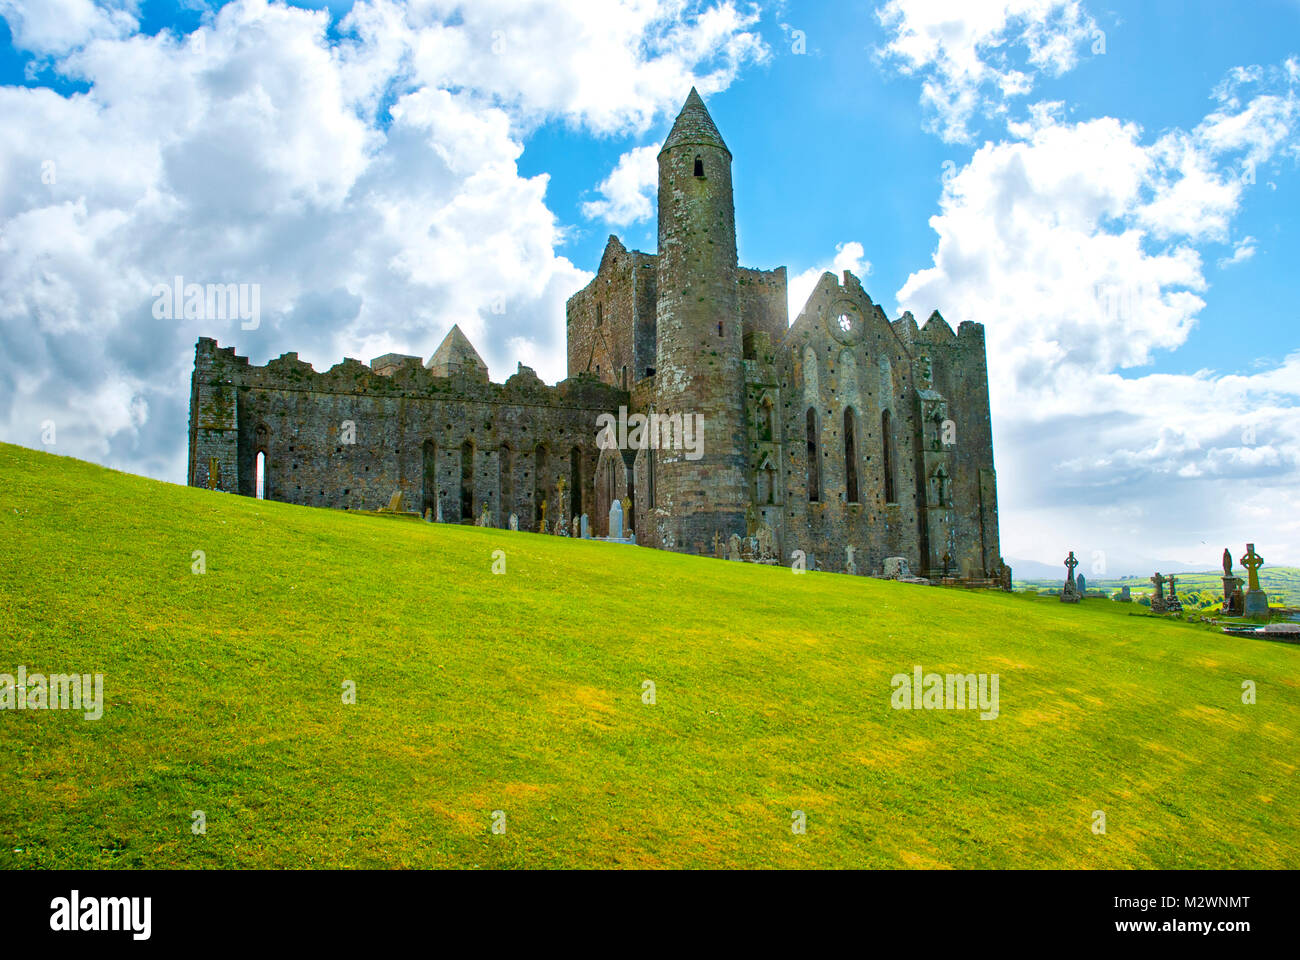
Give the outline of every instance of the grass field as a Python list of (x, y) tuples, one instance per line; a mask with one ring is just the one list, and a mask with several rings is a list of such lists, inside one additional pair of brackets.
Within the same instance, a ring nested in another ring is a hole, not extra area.
[[(99, 721), (66, 711), (0, 711), (0, 867), (24, 867), (1295, 867), (1300, 865), (1297, 735), (1300, 730), (1300, 646), (1226, 637), (1203, 626), (1157, 620), (1135, 606), (952, 590), (687, 557), (638, 548), (294, 507), (169, 485), (0, 444), (0, 671), (103, 673), (106, 705)], [(1000, 716), (982, 721), (974, 711), (890, 709), (892, 675), (924, 670), (1000, 675)], [(1258, 703), (1242, 704), (1242, 680), (1256, 683)], [(793, 811), (806, 814), (807, 834), (792, 833)], [(204, 811), (206, 834), (192, 832), (193, 811)], [(643, 681), (655, 683), (655, 704), (643, 703)], [(1106, 833), (1093, 833), (1094, 811), (1105, 812)], [(491, 573), (496, 551), (504, 551), (505, 574)], [(504, 812), (505, 833), (492, 832), (494, 810)], [(342, 702), (347, 681), (356, 684), (357, 703)], [(206, 573), (194, 573), (194, 551), (204, 551)]]

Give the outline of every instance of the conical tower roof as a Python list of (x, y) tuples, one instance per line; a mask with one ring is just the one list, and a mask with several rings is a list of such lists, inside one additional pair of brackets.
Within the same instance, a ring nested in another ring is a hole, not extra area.
[(703, 101), (693, 86), (660, 152), (682, 145), (705, 145), (719, 148), (731, 155)]
[(471, 343), (455, 323), (426, 365), (437, 376), (450, 376), (455, 373), (475, 368), (486, 376), (487, 366)]

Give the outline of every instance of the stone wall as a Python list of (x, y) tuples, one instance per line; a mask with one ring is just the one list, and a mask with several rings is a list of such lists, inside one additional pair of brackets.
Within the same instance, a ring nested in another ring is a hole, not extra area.
[(655, 364), (656, 257), (636, 251), (628, 251), (617, 238), (610, 236), (596, 278), (567, 301), (566, 312), (568, 373), (571, 378), (586, 372), (605, 383), (627, 389), (646, 377)]
[[(781, 384), (785, 506), (780, 538), (785, 556), (797, 549), (815, 558), (819, 569), (843, 571), (847, 545), (855, 547), (858, 572), (881, 571), (886, 556), (903, 556), (919, 566), (921, 550), (914, 435), (917, 428), (909, 352), (853, 274), (845, 272), (843, 285), (831, 274), (824, 274), (777, 354)], [(815, 410), (815, 447), (818, 457), (816, 498), (810, 495), (807, 418), (809, 409)], [(851, 414), (857, 499), (850, 500), (845, 439), (845, 411)], [(893, 499), (886, 499), (884, 412), (888, 411)], [(848, 316), (849, 330), (840, 329), (840, 316)]]
[[(557, 519), (557, 480), (566, 481), (564, 516), (575, 506), (589, 513), (597, 455), (596, 422), (598, 415), (628, 402), (627, 393), (586, 378), (571, 379), (554, 388), (544, 384), (525, 366), (501, 385), (471, 376), (435, 377), (422, 367), (409, 365), (384, 378), (357, 361), (348, 359), (321, 374), (289, 353), (259, 368), (205, 337), (198, 343), (194, 378), (198, 415), (191, 427), (192, 485), (208, 486), (205, 459), (213, 449), (223, 455), (220, 489), (255, 496), (257, 454), (266, 455), (265, 497), (283, 502), (348, 509), (376, 509), (400, 490), (410, 510), (436, 509), (440, 498), (444, 521), (473, 520), (486, 502), (493, 525), (504, 526), (510, 512), (518, 513), (521, 529), (535, 529), (542, 497), (549, 501), (549, 520)], [(233, 410), (213, 399), (234, 396)], [(576, 505), (571, 496), (575, 476), (580, 493)]]

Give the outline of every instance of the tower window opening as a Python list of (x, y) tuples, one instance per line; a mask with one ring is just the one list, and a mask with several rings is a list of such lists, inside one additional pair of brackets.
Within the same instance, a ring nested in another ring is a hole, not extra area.
[(719, 337), (723, 336), (723, 324), (720, 320), (717, 325), (718, 333)]
[(603, 324), (603, 306), (599, 301), (596, 305), (596, 316), (595, 325), (599, 327)]
[(694, 160), (694, 176), (698, 178), (704, 178), (704, 165), (701, 157), (697, 155)]

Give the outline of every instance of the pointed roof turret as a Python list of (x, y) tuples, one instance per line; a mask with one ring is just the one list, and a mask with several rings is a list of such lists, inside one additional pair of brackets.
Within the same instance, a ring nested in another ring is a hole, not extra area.
[(660, 154), (673, 147), (687, 144), (712, 146), (724, 150), (730, 158), (731, 154), (722, 138), (702, 99), (693, 86), (661, 149)]
[(435, 376), (450, 376), (456, 373), (463, 373), (475, 369), (485, 376), (487, 375), (487, 366), (457, 324), (455, 323), (426, 365)]

